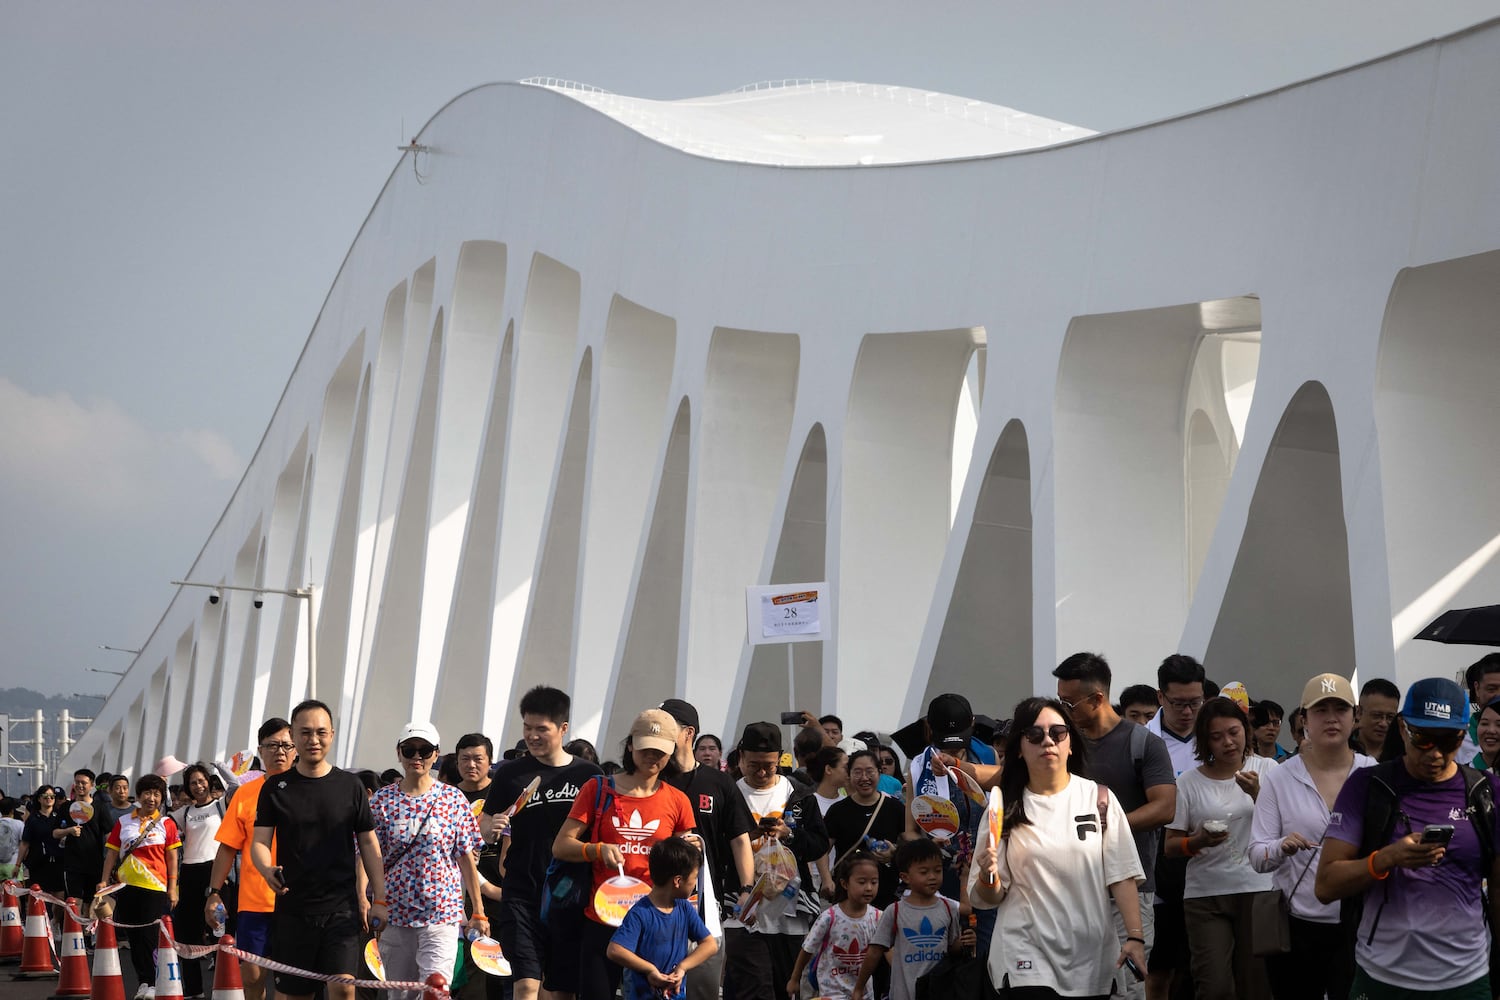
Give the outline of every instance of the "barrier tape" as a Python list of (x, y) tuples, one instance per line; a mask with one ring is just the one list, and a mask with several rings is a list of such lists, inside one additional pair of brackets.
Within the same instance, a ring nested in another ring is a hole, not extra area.
[[(346, 975), (323, 974), (301, 969), (221, 943), (212, 945), (191, 945), (177, 942), (174, 938), (173, 946), (179, 957), (191, 960), (222, 952), (237, 959), (269, 970), (313, 981), (350, 985), (360, 988), (430, 992), (437, 997), (450, 997), (449, 991), (425, 983), (375, 980), (362, 980)], [(85, 918), (69, 905), (67, 900), (58, 898), (41, 890), (21, 886), (11, 880), (5, 880), (4, 884), (17, 898), (31, 897), (63, 907), (90, 933), (101, 921), (119, 929), (142, 929), (150, 927), (164, 927), (161, 920), (140, 924), (128, 924), (101, 917)], [(48, 926), (48, 937), (51, 944), (50, 920)]]

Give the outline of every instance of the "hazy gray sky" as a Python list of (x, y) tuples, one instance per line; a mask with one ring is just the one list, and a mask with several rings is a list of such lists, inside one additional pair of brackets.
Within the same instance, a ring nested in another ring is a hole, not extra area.
[(217, 517), (261, 435), (342, 258), (408, 137), (447, 101), (476, 84), (543, 74), (630, 94), (664, 98), (709, 94), (758, 80), (815, 77), (911, 85), (969, 96), (1100, 130), (1137, 124), (1273, 88), (1500, 16), (1500, 0), (1418, 4), (1407, 0), (1082, 2), (766, 1), (738, 4), (651, 1), (463, 2), (45, 4), (0, 0), (0, 526), (0, 683), (59, 693), (107, 691), (111, 680), (85, 668), (125, 669), (130, 659), (95, 647), (142, 645)]

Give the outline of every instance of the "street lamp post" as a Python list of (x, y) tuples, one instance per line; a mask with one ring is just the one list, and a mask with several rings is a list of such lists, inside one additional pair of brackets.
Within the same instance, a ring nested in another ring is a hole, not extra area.
[(209, 598), (211, 603), (217, 603), (225, 591), (245, 592), (257, 595), (254, 605), (258, 610), (261, 606), (260, 595), (271, 594), (302, 599), (306, 601), (308, 616), (307, 654), (308, 662), (308, 697), (316, 700), (316, 628), (317, 624), (316, 605), (316, 585), (309, 583), (300, 588), (285, 589), (234, 585), (192, 581), (174, 581), (171, 585), (178, 586), (212, 589), (217, 593)]

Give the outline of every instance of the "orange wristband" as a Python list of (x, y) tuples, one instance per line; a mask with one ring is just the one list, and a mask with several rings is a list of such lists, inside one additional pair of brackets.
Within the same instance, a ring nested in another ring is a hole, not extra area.
[(1384, 880), (1390, 877), (1391, 872), (1388, 870), (1383, 873), (1377, 872), (1374, 861), (1376, 852), (1372, 852), (1367, 858), (1367, 867), (1371, 876), (1376, 880)]
[[(586, 862), (590, 862), (597, 859), (597, 846), (586, 841), (582, 846), (582, 851), (583, 857)], [(595, 848), (595, 853), (591, 856), (590, 851), (590, 847)]]
[(387, 905), (386, 901), (382, 899), (375, 899), (371, 901), (371, 905), (381, 905), (383, 906)]
[(1185, 855), (1189, 857), (1195, 856), (1198, 852), (1191, 848), (1189, 836), (1183, 836), (1181, 840), (1182, 849)]

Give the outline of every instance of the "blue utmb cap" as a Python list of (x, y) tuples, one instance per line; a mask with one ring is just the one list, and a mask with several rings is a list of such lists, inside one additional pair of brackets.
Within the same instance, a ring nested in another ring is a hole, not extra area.
[(1408, 690), (1401, 716), (1410, 726), (1437, 729), (1467, 729), (1470, 716), (1469, 700), (1463, 689), (1454, 681), (1444, 678), (1427, 678), (1414, 683)]

